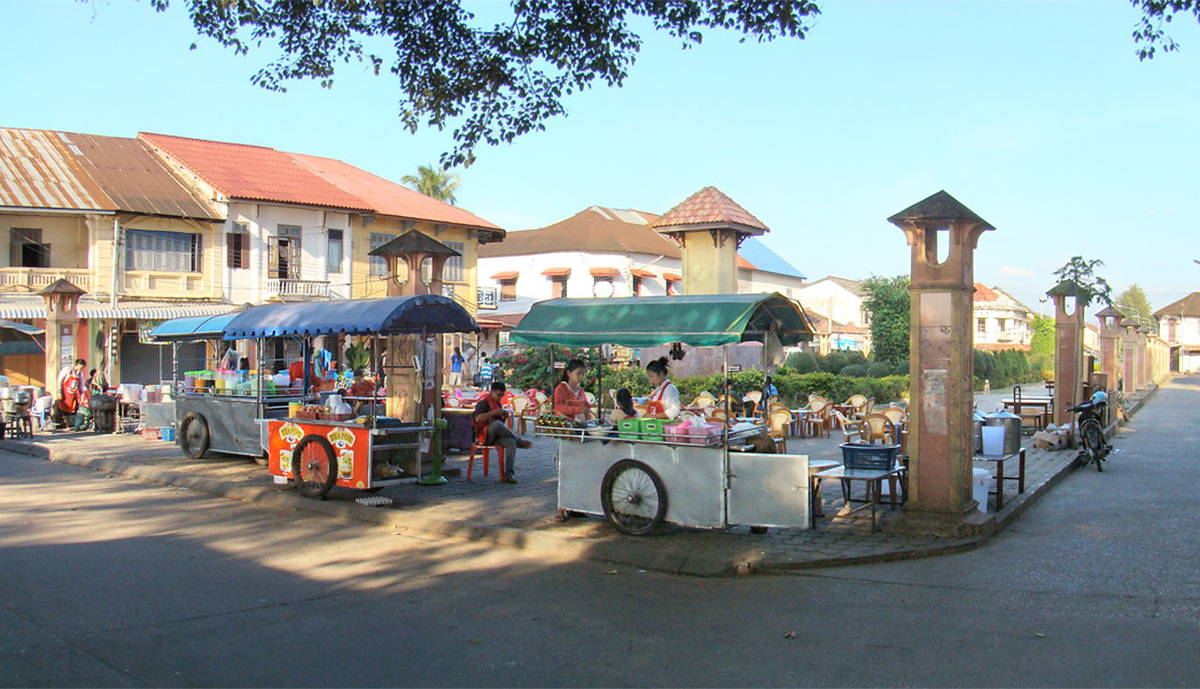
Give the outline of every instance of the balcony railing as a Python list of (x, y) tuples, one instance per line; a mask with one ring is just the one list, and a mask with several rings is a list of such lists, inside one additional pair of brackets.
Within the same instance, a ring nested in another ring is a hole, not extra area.
[(87, 292), (93, 291), (92, 278), (92, 271), (88, 269), (46, 268), (8, 267), (0, 269), (0, 291), (15, 292), (37, 292), (59, 279), (65, 279)]
[(290, 301), (309, 301), (329, 299), (329, 281), (269, 278), (266, 282), (264, 297), (269, 300)]

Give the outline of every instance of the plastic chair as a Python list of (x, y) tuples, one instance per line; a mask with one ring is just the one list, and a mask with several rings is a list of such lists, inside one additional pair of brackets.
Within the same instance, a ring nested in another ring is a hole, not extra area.
[(868, 413), (863, 418), (861, 424), (862, 443), (874, 444), (877, 440), (883, 443), (890, 444), (894, 443), (896, 438), (895, 426), (889, 418), (881, 413)]
[(482, 462), (483, 475), (487, 476), (489, 472), (489, 462), (491, 451), (496, 451), (498, 473), (502, 479), (505, 474), (505, 451), (502, 446), (485, 444), (486, 435), (482, 432), (471, 445), (468, 465), (467, 480), (471, 481), (475, 460), (478, 452)]
[(527, 419), (526, 412), (532, 401), (524, 395), (515, 397), (512, 401), (511, 408), (512, 414), (510, 418), (514, 420), (518, 427), (518, 434), (524, 435), (527, 427)]
[(906, 421), (906, 414), (904, 410), (894, 407), (889, 407), (879, 412), (888, 417), (889, 420), (898, 427)]
[(749, 391), (743, 397), (743, 402), (744, 414), (747, 416), (755, 416), (759, 411), (762, 399), (762, 391)]
[(785, 409), (783, 410), (775, 410), (768, 413), (767, 418), (767, 435), (775, 441), (780, 453), (787, 453), (786, 439), (790, 429), (792, 418), (791, 412)]
[(839, 424), (840, 429), (843, 435), (843, 443), (849, 443), (862, 442), (861, 421), (848, 418), (839, 411), (835, 410), (832, 412)]
[(705, 391), (696, 396), (690, 406), (701, 409), (706, 409), (715, 405), (716, 399), (711, 393)]
[(825, 437), (829, 437), (830, 433), (829, 423), (832, 418), (833, 406), (826, 398), (817, 397), (817, 402), (810, 404), (809, 412), (805, 419), (806, 427), (810, 431), (812, 436), (816, 437), (823, 433)]

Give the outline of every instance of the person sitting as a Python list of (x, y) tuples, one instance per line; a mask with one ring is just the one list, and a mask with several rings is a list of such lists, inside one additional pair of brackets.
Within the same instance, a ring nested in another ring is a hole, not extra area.
[(630, 391), (626, 388), (621, 388), (616, 391), (615, 397), (616, 407), (610, 414), (610, 419), (613, 424), (623, 419), (637, 417), (637, 411), (633, 403), (633, 399)]
[(591, 406), (581, 385), (586, 373), (586, 365), (581, 359), (572, 359), (567, 364), (562, 374), (560, 382), (555, 389), (553, 397), (553, 408), (556, 413), (578, 422), (585, 422), (592, 417)]
[(517, 448), (525, 449), (532, 447), (532, 443), (515, 435), (504, 423), (510, 413), (500, 404), (507, 389), (503, 382), (496, 382), (491, 384), (490, 392), (476, 403), (472, 417), (477, 443), (485, 445), (497, 445), (504, 450), (504, 475), (500, 481), (508, 483), (516, 483), (515, 470)]

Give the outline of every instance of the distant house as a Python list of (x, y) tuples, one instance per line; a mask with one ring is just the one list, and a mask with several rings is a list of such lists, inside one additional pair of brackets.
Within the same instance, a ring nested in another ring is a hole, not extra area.
[(1159, 324), (1159, 335), (1170, 346), (1170, 370), (1180, 372), (1200, 372), (1200, 292), (1194, 292), (1154, 312)]
[(974, 336), (974, 348), (989, 351), (1016, 350), (1027, 351), (1031, 348), (1033, 334), (1032, 323), (1035, 313), (1018, 300), (998, 287), (988, 287), (976, 282), (973, 300)]
[[(687, 293), (681, 272), (682, 251), (678, 244), (649, 226), (660, 216), (642, 211), (592, 206), (568, 218), (543, 228), (509, 232), (503, 243), (480, 246), (479, 259), (481, 302), (495, 304), (492, 312), (483, 316), (513, 321), (515, 315), (527, 313), (533, 302), (559, 297), (596, 298), (669, 295)], [(740, 292), (776, 292), (793, 297), (797, 296), (805, 276), (755, 238), (747, 238), (740, 247), (738, 266), (738, 288)]]
[(800, 290), (798, 298), (813, 322), (815, 333), (814, 339), (809, 345), (816, 353), (824, 355), (836, 350), (848, 350), (869, 353), (871, 346), (868, 314), (863, 306), (865, 295), (861, 282), (833, 276), (827, 276), (813, 282), (805, 284)]

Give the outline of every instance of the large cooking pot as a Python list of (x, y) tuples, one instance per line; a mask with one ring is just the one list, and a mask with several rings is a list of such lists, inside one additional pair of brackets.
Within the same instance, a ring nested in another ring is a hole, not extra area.
[(117, 400), (116, 396), (110, 395), (92, 395), (88, 401), (89, 409), (93, 411), (108, 411), (115, 410), (117, 405)]
[(1006, 409), (1001, 409), (987, 416), (984, 425), (989, 426), (1000, 426), (1004, 428), (1003, 453), (1008, 454), (1019, 452), (1021, 448), (1021, 418)]
[(982, 428), (987, 417), (981, 411), (976, 408), (973, 413), (973, 427), (974, 449), (975, 454), (982, 454)]

